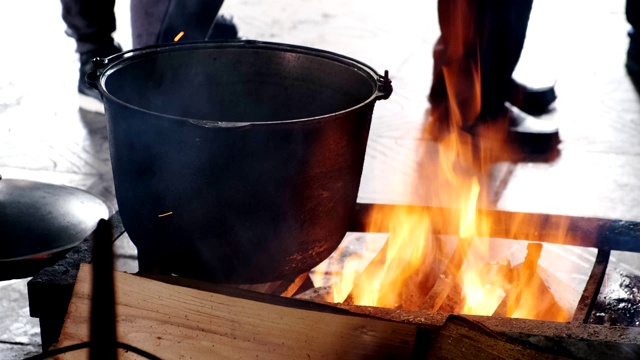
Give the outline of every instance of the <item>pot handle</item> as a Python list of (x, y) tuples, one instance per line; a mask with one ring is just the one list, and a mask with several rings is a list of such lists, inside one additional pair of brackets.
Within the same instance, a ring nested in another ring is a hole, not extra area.
[(92, 60), (93, 69), (86, 75), (85, 80), (93, 89), (99, 90), (98, 86), (99, 78), (101, 74), (103, 69), (108, 65), (123, 58), (127, 57), (134, 53), (144, 52), (147, 49), (143, 48), (144, 49), (132, 49), (115, 54), (105, 58), (98, 57), (93, 59)]
[(100, 72), (107, 64), (107, 58), (93, 58), (92, 61), (93, 69), (85, 75), (85, 82), (94, 89), (99, 90), (98, 85), (99, 78)]
[(377, 80), (378, 84), (377, 92), (375, 96), (376, 100), (384, 100), (388, 99), (391, 95), (393, 91), (392, 81), (390, 79), (388, 70), (385, 70), (383, 76), (379, 76)]

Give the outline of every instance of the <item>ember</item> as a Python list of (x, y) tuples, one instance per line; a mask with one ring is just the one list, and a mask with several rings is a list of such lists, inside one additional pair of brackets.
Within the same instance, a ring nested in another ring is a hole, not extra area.
[(177, 42), (178, 41), (184, 36), (185, 32), (183, 31), (179, 32), (174, 38), (174, 42)]

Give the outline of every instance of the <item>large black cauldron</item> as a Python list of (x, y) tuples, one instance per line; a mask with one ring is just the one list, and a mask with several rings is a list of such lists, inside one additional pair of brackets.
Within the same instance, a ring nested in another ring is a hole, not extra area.
[(376, 100), (388, 98), (391, 92), (390, 82), (363, 63), (334, 53), (298, 46), (250, 41), (225, 43), (199, 43), (141, 49), (94, 61), (101, 69), (88, 77), (103, 96), (108, 121), (109, 139), (118, 206), (125, 229), (138, 248), (141, 271), (160, 270), (185, 276), (224, 282), (269, 282), (310, 270), (334, 251), (348, 229), (357, 197), (372, 113)]

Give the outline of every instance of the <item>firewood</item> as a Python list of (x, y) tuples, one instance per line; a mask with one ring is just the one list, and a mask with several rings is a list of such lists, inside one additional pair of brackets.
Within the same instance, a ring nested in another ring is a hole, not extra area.
[(307, 272), (296, 277), (292, 277), (281, 281), (267, 283), (246, 285), (238, 285), (237, 287), (241, 289), (283, 296), (287, 297), (291, 297), (300, 287), (307, 278), (309, 273)]
[[(282, 302), (306, 305), (319, 305), (291, 299), (250, 292), (245, 293), (274, 300), (277, 305), (168, 284), (125, 273), (114, 273), (116, 300), (117, 340), (135, 346), (162, 358), (172, 359), (181, 358), (255, 358), (292, 359), (343, 358), (347, 357), (372, 359), (383, 358), (411, 359), (417, 331), (417, 326), (358, 316), (351, 316), (332, 308), (336, 313), (325, 312), (282, 306)], [(84, 342), (89, 338), (88, 330), (91, 301), (91, 266), (83, 264), (80, 269), (58, 347)], [(75, 351), (60, 357), (64, 359), (87, 359), (87, 351)], [(119, 350), (120, 359), (136, 358), (131, 354)], [(240, 295), (243, 290), (231, 289)]]
[(458, 243), (445, 268), (443, 274), (439, 276), (436, 282), (427, 294), (428, 294), (420, 304), (419, 309), (433, 312), (437, 311), (448, 296), (450, 291), (458, 281), (458, 275), (466, 257), (469, 249), (469, 244), (467, 239), (459, 239)]
[(498, 334), (479, 324), (463, 317), (457, 316), (449, 316), (442, 327), (433, 333), (429, 339), (431, 344), (423, 352), (414, 358), (421, 359), (472, 359), (477, 360), (492, 359), (561, 359), (565, 357), (554, 355), (550, 355), (538, 349), (527, 346)]
[(332, 286), (322, 286), (318, 287), (315, 287), (293, 297), (299, 299), (317, 302), (333, 302), (333, 290)]
[[(529, 279), (528, 286), (533, 289), (531, 292), (536, 294), (534, 302), (536, 310), (531, 313), (525, 318), (531, 318), (539, 320), (566, 321), (570, 320), (576, 307), (580, 297), (580, 293), (572, 287), (560, 279), (554, 274), (542, 266), (538, 265), (535, 273)], [(492, 315), (504, 317), (514, 315), (508, 311), (508, 303), (511, 295), (510, 292)], [(518, 273), (522, 272), (523, 264), (514, 265), (514, 270)]]
[(438, 279), (436, 283), (430, 291), (428, 295), (424, 300), (419, 309), (431, 312), (436, 312), (447, 298), (456, 281), (457, 283), (456, 279), (452, 276), (441, 275)]
[[(378, 306), (395, 307), (400, 307), (404, 309), (419, 309), (427, 296), (436, 283), (445, 266), (444, 260), (447, 256), (448, 250), (443, 238), (439, 236), (435, 236), (430, 241), (431, 247), (428, 247), (423, 253), (421, 263), (423, 266), (415, 270), (412, 274), (405, 278), (399, 278), (396, 274), (386, 273), (382, 281), (381, 294), (389, 292), (385, 288), (385, 284), (401, 284), (401, 290), (397, 295), (396, 301), (392, 304), (378, 304)], [(345, 304), (355, 304), (354, 299), (358, 297), (354, 295), (361, 291), (365, 287), (370, 285), (365, 279), (375, 278), (375, 274), (382, 272), (385, 266), (388, 243), (386, 243), (376, 256), (363, 271), (356, 277), (352, 291), (344, 301)]]

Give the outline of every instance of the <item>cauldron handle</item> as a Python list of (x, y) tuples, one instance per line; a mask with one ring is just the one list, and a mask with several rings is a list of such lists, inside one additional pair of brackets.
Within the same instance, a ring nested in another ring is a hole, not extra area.
[(86, 75), (85, 79), (86, 83), (95, 89), (99, 91), (98, 84), (100, 75), (102, 70), (108, 65), (123, 58), (136, 54), (157, 49), (157, 47), (151, 46), (145, 48), (137, 49), (132, 49), (115, 54), (110, 56), (106, 58), (97, 57), (92, 60), (93, 69)]
[(94, 89), (99, 90), (98, 85), (99, 75), (99, 71), (106, 66), (106, 58), (94, 58), (92, 61), (93, 69), (87, 73), (85, 77), (85, 82)]
[(378, 87), (377, 92), (375, 96), (376, 100), (385, 100), (389, 98), (393, 91), (392, 81), (390, 79), (388, 70), (385, 70), (383, 76), (379, 76), (377, 82), (378, 80)]

